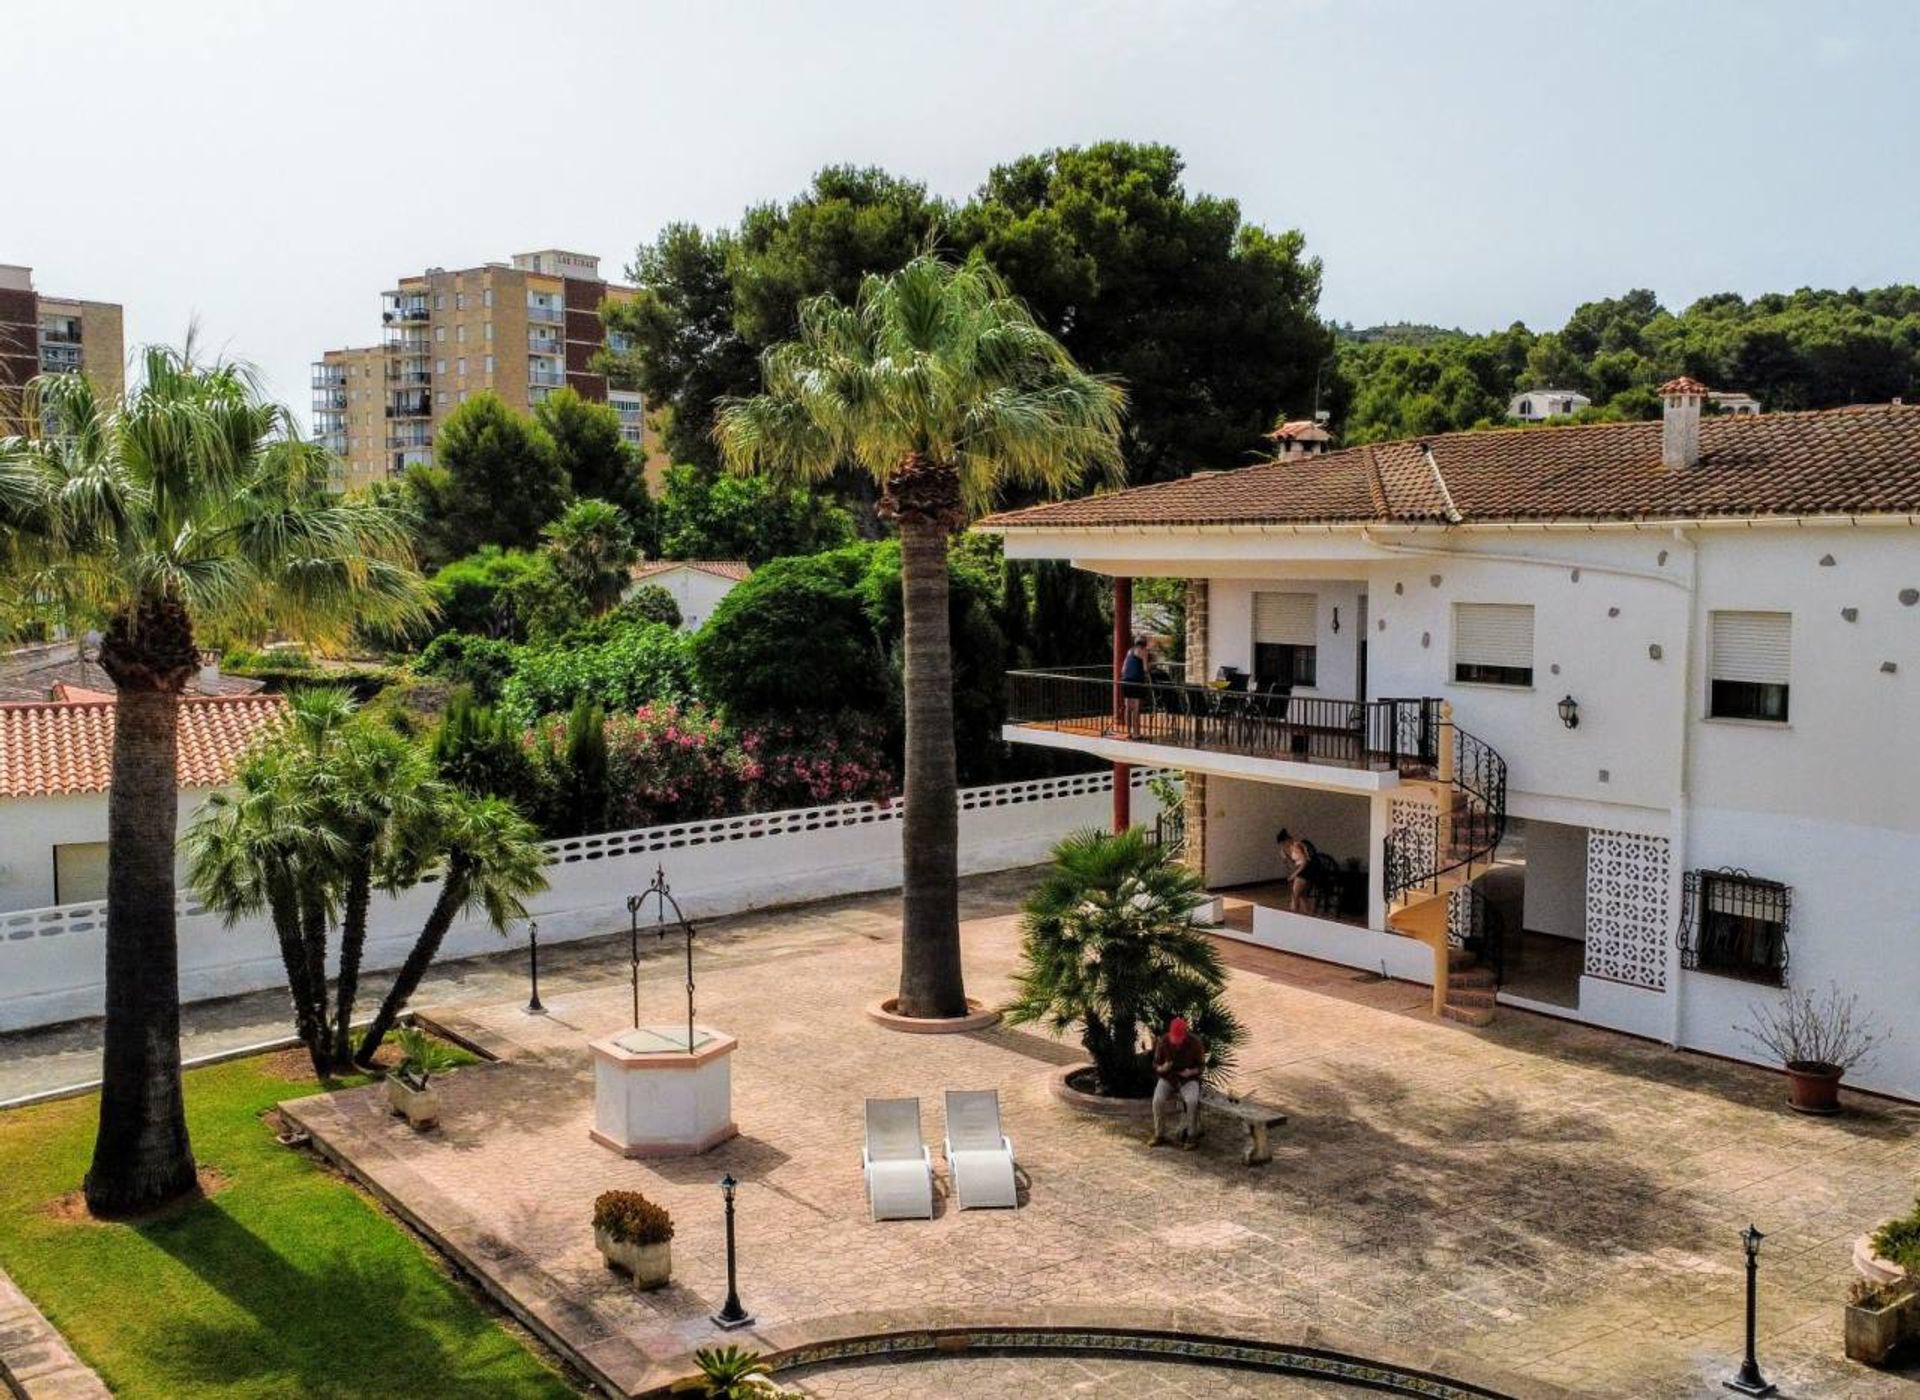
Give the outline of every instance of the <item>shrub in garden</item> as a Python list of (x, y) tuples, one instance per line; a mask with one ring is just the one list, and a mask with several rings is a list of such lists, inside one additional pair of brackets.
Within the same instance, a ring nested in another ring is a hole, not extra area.
[(648, 1245), (669, 1242), (675, 1232), (667, 1209), (650, 1201), (640, 1192), (628, 1190), (609, 1190), (596, 1197), (593, 1209), (593, 1226), (619, 1242), (637, 1245)]
[(1882, 1225), (1874, 1234), (1872, 1240), (1874, 1252), (1880, 1257), (1905, 1269), (1911, 1278), (1920, 1279), (1920, 1200), (1916, 1200), (1913, 1210)]
[(544, 800), (541, 825), (549, 837), (574, 836), (618, 828), (619, 824), (610, 822), (610, 757), (605, 713), (597, 706), (582, 698), (565, 717), (551, 716), (541, 724), (535, 748), (535, 765), (540, 774)]
[(514, 588), (543, 568), (542, 556), (530, 551), (504, 550), (491, 544), (440, 569), (429, 582), (439, 610), (439, 623), (448, 630), (518, 640), (525, 637), (525, 625), (516, 611)]
[(883, 746), (884, 726), (878, 721), (851, 715), (837, 720), (772, 721), (744, 728), (739, 741), (747, 760), (748, 810), (771, 810), (857, 802), (881, 802), (898, 792), (898, 778)]
[(601, 705), (610, 712), (629, 711), (649, 704), (686, 702), (694, 695), (685, 635), (661, 624), (641, 624), (620, 629), (609, 640), (593, 646), (528, 647), (519, 653), (513, 673), (502, 686), (500, 706), (522, 724), (533, 725), (541, 716), (567, 713), (582, 699)]
[(718, 718), (699, 705), (679, 706), (665, 704), (645, 706), (609, 719), (605, 729), (608, 761), (609, 817), (613, 829), (623, 830), (666, 822), (709, 818), (748, 810), (752, 781), (747, 754)]
[(524, 816), (544, 816), (547, 805), (541, 777), (519, 726), (497, 711), (478, 703), (471, 690), (456, 692), (434, 737), (431, 755), (441, 778), (472, 797), (496, 796), (511, 802)]
[(658, 584), (641, 584), (614, 609), (610, 616), (622, 622), (654, 622), (677, 628), (682, 625), (683, 617), (674, 597), (670, 591)]
[(502, 686), (513, 669), (518, 649), (512, 642), (499, 638), (460, 632), (447, 632), (435, 637), (421, 652), (414, 666), (422, 674), (471, 687), (475, 699), (489, 704), (498, 698)]

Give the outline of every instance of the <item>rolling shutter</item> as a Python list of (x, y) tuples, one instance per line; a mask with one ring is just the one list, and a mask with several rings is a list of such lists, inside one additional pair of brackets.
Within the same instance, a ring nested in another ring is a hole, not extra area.
[(1715, 680), (1786, 686), (1789, 682), (1791, 613), (1718, 611), (1711, 613), (1711, 678)]
[(1533, 665), (1533, 638), (1534, 610), (1532, 605), (1457, 603), (1454, 608), (1454, 658), (1457, 665), (1531, 669)]
[(1254, 596), (1254, 639), (1257, 644), (1276, 644), (1314, 646), (1317, 642), (1317, 594), (1258, 592)]

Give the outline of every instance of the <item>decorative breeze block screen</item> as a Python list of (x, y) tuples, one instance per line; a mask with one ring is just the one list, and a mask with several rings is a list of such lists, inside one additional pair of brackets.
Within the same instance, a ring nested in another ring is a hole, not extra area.
[(1666, 991), (1669, 936), (1670, 843), (1664, 837), (1596, 829), (1588, 832), (1585, 974), (1660, 992)]

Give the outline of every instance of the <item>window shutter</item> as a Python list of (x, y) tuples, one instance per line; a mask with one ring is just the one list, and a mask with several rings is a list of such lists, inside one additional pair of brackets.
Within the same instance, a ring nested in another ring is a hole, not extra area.
[(1533, 664), (1533, 637), (1534, 611), (1532, 605), (1457, 603), (1454, 610), (1454, 657), (1456, 664), (1532, 669)]
[(1317, 644), (1317, 594), (1257, 592), (1254, 596), (1254, 641), (1260, 644), (1283, 644), (1313, 646)]
[(1791, 613), (1718, 611), (1711, 613), (1711, 679), (1783, 686), (1789, 684)]

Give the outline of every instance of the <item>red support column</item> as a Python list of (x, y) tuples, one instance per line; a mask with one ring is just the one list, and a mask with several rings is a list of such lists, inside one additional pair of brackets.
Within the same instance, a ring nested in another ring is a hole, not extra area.
[[(1113, 581), (1113, 713), (1118, 732), (1124, 734), (1126, 717), (1121, 678), (1126, 656), (1132, 642), (1132, 581), (1130, 577), (1116, 577)], [(1131, 824), (1131, 765), (1117, 762), (1113, 764), (1113, 829), (1115, 833), (1124, 832)]]

